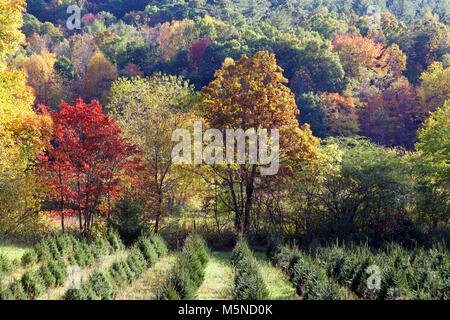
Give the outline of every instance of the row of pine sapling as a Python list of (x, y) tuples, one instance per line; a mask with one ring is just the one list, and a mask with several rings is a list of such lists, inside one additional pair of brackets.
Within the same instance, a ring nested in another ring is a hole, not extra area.
[(196, 298), (196, 294), (198, 289), (204, 281), (205, 273), (205, 269), (210, 257), (210, 251), (204, 239), (197, 235), (191, 235), (186, 239), (182, 249), (178, 256), (175, 264), (168, 275), (164, 280), (159, 293), (159, 299), (164, 300), (192, 300)]
[(326, 271), (321, 264), (314, 260), (307, 254), (299, 250), (284, 246), (280, 243), (276, 243), (269, 247), (268, 256), (273, 264), (281, 268), (284, 273), (288, 276), (290, 281), (295, 288), (298, 295), (305, 300), (344, 300), (349, 299), (348, 291), (337, 283), (327, 275)]
[[(396, 244), (391, 244), (383, 250), (373, 251), (366, 246), (334, 246), (320, 249), (315, 253), (316, 259), (320, 259), (326, 266), (328, 274), (342, 284), (348, 284), (349, 289), (362, 299), (369, 299), (390, 300), (395, 299), (448, 300), (450, 296), (450, 262), (447, 249), (442, 245), (437, 245), (427, 250), (422, 248), (408, 250)], [(373, 283), (368, 285), (368, 281)]]
[[(62, 286), (66, 280), (68, 266), (78, 259), (84, 264), (93, 262), (93, 255), (90, 248), (87, 244), (76, 239), (75, 237), (67, 235), (44, 238), (33, 247), (25, 252), (22, 257), (20, 263), (16, 262), (16, 264), (21, 264), (25, 270), (21, 277), (13, 279), (9, 286), (2, 282), (0, 295), (2, 299), (12, 299), (16, 300), (31, 299), (35, 299), (42, 295), (46, 290)], [(33, 266), (39, 266), (38, 269)]]
[(64, 295), (64, 300), (111, 300), (115, 298), (123, 287), (132, 283), (136, 280), (142, 277), (145, 270), (154, 266), (158, 259), (167, 254), (167, 246), (164, 240), (155, 233), (150, 236), (141, 236), (130, 250), (128, 256), (122, 260), (113, 262), (106, 272), (96, 271), (91, 274), (86, 282), (81, 283), (75, 287), (68, 289)]
[(269, 248), (268, 257), (287, 274), (300, 295), (305, 299), (346, 299), (350, 296), (357, 299), (383, 300), (402, 299), (450, 299), (450, 265), (446, 249), (440, 245), (430, 250), (421, 249), (407, 250), (397, 245), (392, 245), (383, 250), (374, 251), (363, 245), (320, 247), (311, 250), (309, 254), (294, 248), (277, 243)]
[(81, 268), (89, 267), (94, 265), (95, 261), (99, 261), (102, 257), (124, 249), (123, 245), (118, 234), (114, 232), (110, 232), (106, 239), (98, 238), (90, 245), (82, 239), (81, 241), (70, 235), (51, 236), (43, 239), (32, 248), (27, 250), (23, 255), (20, 262), (16, 261), (15, 264), (21, 264), (25, 270), (23, 274), (8, 283), (4, 282), (5, 276), (0, 283), (0, 299), (7, 300), (37, 299), (45, 292), (50, 289), (61, 287), (65, 284), (67, 279), (69, 266), (76, 265)]
[(234, 269), (233, 300), (265, 300), (269, 298), (269, 293), (265, 282), (260, 271), (258, 263), (249, 247), (247, 242), (243, 236), (239, 235), (237, 242), (232, 252), (231, 259), (231, 263)]

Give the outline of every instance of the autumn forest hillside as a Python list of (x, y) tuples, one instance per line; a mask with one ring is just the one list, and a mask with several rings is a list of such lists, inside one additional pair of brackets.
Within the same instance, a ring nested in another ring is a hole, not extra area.
[[(450, 49), (449, 4), (448, 0), (193, 0), (0, 0), (0, 299), (65, 298), (71, 300), (104, 299), (320, 299), (449, 299), (450, 293), (448, 249), (450, 232)], [(228, 149), (227, 131), (241, 129), (247, 133), (254, 129), (259, 149), (264, 137), (272, 157), (252, 156), (251, 137), (248, 148), (239, 149), (239, 140)], [(77, 290), (65, 287), (67, 266), (81, 266), (84, 284)], [(380, 287), (368, 286), (366, 268), (380, 265)], [(190, 141), (185, 149), (176, 143)]]

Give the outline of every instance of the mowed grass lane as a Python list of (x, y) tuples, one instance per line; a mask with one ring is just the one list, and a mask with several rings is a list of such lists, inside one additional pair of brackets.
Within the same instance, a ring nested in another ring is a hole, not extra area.
[(211, 257), (206, 267), (205, 274), (205, 279), (197, 292), (198, 298), (200, 300), (232, 300), (233, 271), (230, 261), (231, 252), (214, 252)]
[(153, 267), (144, 271), (142, 277), (123, 289), (116, 298), (116, 300), (154, 300), (158, 299), (158, 294), (162, 283), (172, 268), (176, 261), (177, 256), (177, 252), (170, 252), (165, 256), (159, 258)]
[[(231, 252), (214, 252), (205, 270), (205, 280), (197, 292), (199, 300), (232, 300), (233, 283), (234, 279), (233, 269), (230, 262)], [(293, 300), (300, 299), (296, 293), (295, 289), (281, 270), (273, 266), (267, 258), (265, 253), (261, 252), (253, 252), (259, 264), (261, 273), (267, 285), (270, 300)]]
[(265, 252), (253, 252), (259, 264), (261, 273), (267, 285), (270, 300), (295, 300), (300, 299), (296, 293), (295, 289), (289, 281), (285, 274), (278, 268), (277, 268), (268, 260)]

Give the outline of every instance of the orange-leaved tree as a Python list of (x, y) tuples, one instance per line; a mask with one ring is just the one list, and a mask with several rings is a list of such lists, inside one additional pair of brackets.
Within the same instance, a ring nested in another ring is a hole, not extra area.
[(356, 107), (351, 97), (343, 97), (337, 93), (323, 93), (320, 97), (326, 113), (326, 126), (328, 134), (335, 136), (351, 136), (357, 134), (359, 131), (359, 125)]
[[(304, 171), (316, 158), (316, 148), (318, 141), (312, 134), (308, 124), (300, 127), (296, 117), (298, 111), (294, 95), (286, 85), (287, 81), (284, 77), (282, 68), (278, 66), (274, 55), (264, 51), (255, 54), (253, 58), (249, 58), (244, 54), (239, 61), (226, 60), (222, 68), (216, 72), (215, 79), (208, 86), (203, 88), (200, 95), (203, 116), (208, 126), (221, 131), (225, 144), (227, 129), (241, 130), (245, 131), (255, 129), (259, 138), (263, 129), (270, 130), (279, 129), (279, 145), (278, 149), (279, 159), (275, 156), (274, 160), (279, 161), (279, 171), (273, 175), (267, 175), (261, 174), (266, 165), (259, 160), (250, 162), (249, 151), (245, 155), (245, 161), (238, 164), (227, 159), (226, 163), (213, 165), (209, 167), (215, 174), (204, 176), (205, 180), (220, 187), (224, 191), (219, 200), (234, 214), (235, 228), (247, 232), (251, 227), (251, 216), (255, 195), (263, 189), (267, 191), (278, 182), (286, 183), (285, 178)], [(233, 148), (234, 159), (236, 158), (237, 148)], [(272, 157), (277, 150), (272, 147)], [(231, 146), (227, 142), (227, 150)]]
[(333, 43), (333, 50), (338, 53), (343, 67), (348, 76), (356, 78), (362, 75), (360, 68), (363, 68), (376, 71), (381, 71), (386, 65), (385, 56), (383, 56), (383, 46), (380, 44), (376, 44), (373, 39), (363, 37), (355, 35), (348, 34), (341, 36), (336, 34)]

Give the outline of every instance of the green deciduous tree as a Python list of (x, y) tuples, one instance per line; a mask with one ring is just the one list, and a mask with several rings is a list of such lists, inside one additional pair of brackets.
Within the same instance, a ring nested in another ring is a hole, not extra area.
[(121, 78), (113, 84), (108, 100), (107, 108), (117, 120), (124, 133), (140, 150), (144, 165), (153, 184), (157, 202), (152, 209), (151, 213), (155, 220), (155, 231), (159, 232), (159, 223), (168, 206), (168, 195), (177, 180), (171, 155), (174, 144), (171, 139), (172, 131), (183, 125), (188, 116), (189, 104), (194, 89), (180, 77), (156, 75), (150, 78), (135, 78), (129, 79)]

